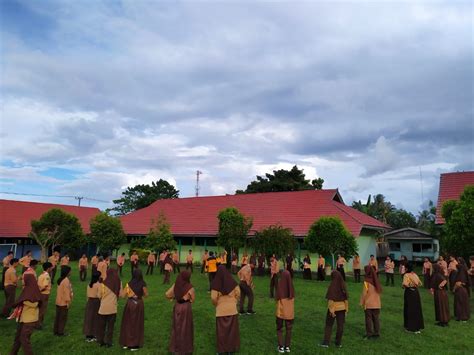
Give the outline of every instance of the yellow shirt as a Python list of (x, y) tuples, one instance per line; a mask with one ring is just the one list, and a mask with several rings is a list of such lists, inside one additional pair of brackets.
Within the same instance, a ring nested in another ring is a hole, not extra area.
[(59, 306), (65, 306), (69, 307), (72, 301), (73, 296), (72, 287), (72, 286), (68, 278), (64, 278), (61, 282), (57, 289), (56, 301), (56, 305)]
[(39, 319), (39, 311), (38, 302), (23, 301), (23, 308), (19, 321), (21, 323), (30, 323), (37, 322)]
[(38, 281), (38, 286), (42, 294), (49, 295), (51, 291), (51, 280), (49, 274), (46, 272), (44, 272), (39, 276)]
[(16, 274), (16, 269), (12, 266), (11, 266), (6, 270), (5, 275), (4, 286), (14, 285), (15, 287), (17, 284), (18, 278)]
[(217, 272), (217, 259), (216, 259), (212, 258), (214, 259), (209, 259), (206, 261), (207, 271), (208, 272)]
[(240, 298), (240, 287), (236, 286), (228, 295), (224, 295), (216, 290), (211, 290), (211, 300), (213, 304), (216, 308), (216, 317), (230, 316), (238, 314), (237, 309), (237, 303)]

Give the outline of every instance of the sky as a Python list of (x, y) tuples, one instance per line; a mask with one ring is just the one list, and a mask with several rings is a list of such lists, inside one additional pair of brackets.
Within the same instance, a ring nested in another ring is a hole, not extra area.
[[(396, 206), (416, 213), (437, 197), (440, 173), (474, 170), (473, 47), (473, 4), (469, 1), (314, 1), (310, 2), (204, 1), (22, 1), (4, 0), (0, 2), (0, 95), (0, 198), (71, 204), (79, 202), (70, 196), (83, 196), (82, 205), (108, 208), (126, 187), (164, 179), (176, 186), (182, 197), (195, 196), (196, 169), (201, 171), (200, 195), (231, 194), (243, 188), (257, 176), (276, 169), (303, 168), (307, 178), (323, 177), (325, 188), (338, 188), (346, 204), (381, 192)], [(17, 193), (52, 196), (11, 195)]]

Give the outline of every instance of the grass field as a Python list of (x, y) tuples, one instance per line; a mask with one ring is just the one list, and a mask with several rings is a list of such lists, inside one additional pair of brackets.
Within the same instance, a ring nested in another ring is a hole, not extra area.
[[(292, 354), (322, 354), (327, 353), (350, 354), (402, 353), (437, 354), (474, 354), (474, 322), (460, 323), (452, 320), (447, 328), (441, 328), (434, 325), (434, 307), (432, 297), (427, 290), (421, 290), (421, 295), (426, 329), (419, 335), (406, 333), (403, 328), (403, 290), (399, 287), (400, 277), (396, 276), (397, 287), (384, 287), (381, 316), (381, 339), (372, 341), (362, 340), (365, 331), (363, 311), (358, 305), (362, 284), (355, 284), (348, 278), (350, 309), (346, 319), (342, 349), (335, 349), (333, 341), (329, 349), (318, 348), (317, 344), (321, 342), (326, 312), (326, 302), (324, 298), (328, 283), (303, 280), (300, 275), (296, 275), (294, 282), (296, 294), (295, 305), (295, 321), (293, 331)], [(114, 346), (109, 349), (100, 348), (96, 343), (86, 343), (82, 334), (82, 325), (86, 299), (85, 295), (86, 283), (79, 281), (76, 262), (72, 264), (73, 274), (71, 278), (75, 296), (70, 312), (66, 330), (70, 336), (59, 338), (52, 335), (54, 313), (55, 287), (49, 303), (49, 307), (43, 330), (35, 332), (31, 338), (35, 354), (119, 354), (129, 352), (119, 347), (118, 340), (123, 307), (125, 300), (120, 301), (114, 336)], [(276, 354), (275, 309), (274, 301), (268, 298), (269, 277), (255, 277), (255, 304), (256, 316), (240, 316), (241, 348), (240, 354)], [(138, 352), (144, 354), (167, 354), (171, 322), (172, 303), (165, 299), (164, 294), (168, 286), (162, 285), (162, 276), (156, 273), (152, 276), (145, 276), (150, 295), (145, 301), (145, 346)], [(215, 322), (214, 311), (207, 288), (207, 277), (195, 270), (192, 280), (196, 290), (196, 301), (193, 305), (195, 332), (195, 354), (215, 354)], [(1, 319), (0, 324), (0, 354), (8, 354), (12, 345), (16, 326), (15, 322)], [(130, 272), (127, 266), (124, 270), (123, 283), (129, 281)], [(453, 299), (450, 295), (450, 308), (452, 312)], [(4, 299), (3, 293), (0, 299), (3, 307)], [(471, 298), (471, 309), (473, 309), (473, 298)]]

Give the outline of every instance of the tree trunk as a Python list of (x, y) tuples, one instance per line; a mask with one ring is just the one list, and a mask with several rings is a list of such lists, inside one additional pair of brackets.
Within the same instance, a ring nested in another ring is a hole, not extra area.
[(335, 261), (334, 258), (335, 260), (334, 255), (332, 252), (331, 256), (332, 254), (332, 270), (335, 270)]
[(46, 246), (40, 245), (41, 247), (41, 263), (43, 263), (47, 261), (47, 254), (48, 248)]

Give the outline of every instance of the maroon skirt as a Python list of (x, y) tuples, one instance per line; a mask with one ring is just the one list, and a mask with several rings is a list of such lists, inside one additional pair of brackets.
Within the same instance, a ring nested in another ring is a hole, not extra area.
[(468, 291), (466, 287), (460, 287), (455, 290), (454, 295), (454, 312), (456, 320), (461, 321), (465, 321), (469, 320), (470, 316), (470, 308), (469, 295)]
[(144, 304), (142, 299), (128, 298), (127, 302), (124, 309), (121, 326), (120, 332), (119, 343), (122, 347), (143, 347), (144, 343)]
[(240, 337), (238, 315), (231, 316), (216, 317), (216, 335), (217, 353), (236, 352), (240, 349)]
[(85, 315), (83, 327), (83, 332), (85, 336), (92, 337), (97, 337), (97, 331), (98, 319), (99, 317), (98, 312), (100, 305), (100, 298), (88, 298), (85, 311)]
[(194, 329), (193, 320), (192, 307), (190, 302), (181, 303), (175, 302), (172, 319), (171, 338), (170, 337), (169, 351), (172, 353), (182, 354), (193, 353), (194, 349)]
[(445, 289), (440, 290), (439, 288), (438, 290), (434, 290), (435, 317), (435, 321), (443, 323), (448, 323), (450, 319), (449, 304), (447, 292)]

